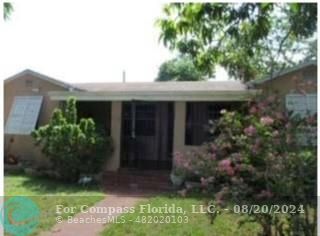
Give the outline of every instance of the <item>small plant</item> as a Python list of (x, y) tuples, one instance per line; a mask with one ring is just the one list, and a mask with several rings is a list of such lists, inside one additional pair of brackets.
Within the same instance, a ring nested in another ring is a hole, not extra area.
[(106, 160), (112, 153), (112, 142), (110, 137), (105, 137), (96, 129), (95, 122), (90, 118), (77, 120), (76, 100), (74, 98), (70, 98), (67, 102), (65, 110), (57, 109), (54, 112), (49, 124), (41, 127), (33, 132), (32, 135), (36, 142), (36, 145), (41, 145), (43, 153), (47, 156), (60, 177), (65, 180), (74, 182), (78, 181), (81, 174), (90, 175), (98, 173), (101, 169)]
[(180, 166), (181, 157), (178, 152), (174, 156), (173, 163), (173, 167), (170, 176), (171, 181), (173, 185), (177, 188), (181, 187), (185, 180), (186, 174), (186, 172), (183, 167), (182, 169)]

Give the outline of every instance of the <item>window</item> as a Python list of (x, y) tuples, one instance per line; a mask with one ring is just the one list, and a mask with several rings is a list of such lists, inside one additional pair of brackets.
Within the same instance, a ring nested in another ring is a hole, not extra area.
[[(308, 115), (313, 115), (317, 113), (317, 94), (308, 94), (304, 95), (298, 94), (290, 94), (286, 96), (286, 106), (287, 110), (292, 111), (294, 116), (295, 115), (299, 115), (302, 117), (304, 117)], [(298, 143), (303, 146), (308, 144), (310, 141), (312, 145), (316, 146), (317, 138), (317, 132), (316, 127), (305, 127), (297, 131), (297, 135)]]
[(288, 94), (286, 97), (286, 107), (288, 111), (292, 111), (294, 116), (295, 115), (299, 115), (303, 117), (307, 115), (313, 115), (317, 113), (317, 94), (305, 94), (307, 95), (299, 94)]
[(224, 109), (230, 110), (235, 108), (235, 106), (239, 103), (235, 102), (232, 103), (228, 102), (188, 102), (186, 109), (186, 124), (185, 145), (200, 145), (204, 142), (209, 141), (212, 135), (209, 131), (209, 120), (215, 121), (221, 116), (220, 111)]
[(97, 130), (103, 134), (103, 135), (110, 136), (111, 132), (111, 103), (109, 102), (95, 101), (78, 101), (80, 102), (77, 102), (78, 121), (82, 118), (92, 118), (94, 121), (96, 125)]
[(7, 134), (23, 134), (27, 135), (31, 133), (34, 129), (37, 123), (40, 110), (43, 98), (42, 96), (16, 96), (13, 102), (9, 115), (8, 119), (6, 123), (5, 132)]
[(155, 122), (156, 110), (154, 104), (144, 104), (142, 105), (136, 105), (136, 121), (135, 134), (138, 136), (155, 136), (156, 130), (156, 120)]
[[(156, 130), (156, 119), (155, 121), (156, 113), (156, 108), (154, 104), (134, 104), (130, 103), (126, 103), (125, 102), (123, 111), (124, 115), (123, 126), (124, 130), (124, 134), (127, 136), (132, 136), (132, 127), (134, 124), (135, 134), (133, 135), (140, 136), (155, 136)], [(134, 119), (133, 121), (133, 117), (134, 115)]]

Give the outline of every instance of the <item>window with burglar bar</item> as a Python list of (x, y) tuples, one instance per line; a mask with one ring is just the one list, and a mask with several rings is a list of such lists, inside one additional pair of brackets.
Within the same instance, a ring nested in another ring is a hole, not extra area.
[(239, 102), (188, 102), (186, 109), (186, 126), (185, 141), (185, 145), (200, 145), (205, 142), (210, 140), (212, 138), (212, 134), (209, 131), (210, 126), (209, 124), (209, 120), (215, 122), (220, 118), (222, 109), (230, 110), (234, 109), (239, 106)]

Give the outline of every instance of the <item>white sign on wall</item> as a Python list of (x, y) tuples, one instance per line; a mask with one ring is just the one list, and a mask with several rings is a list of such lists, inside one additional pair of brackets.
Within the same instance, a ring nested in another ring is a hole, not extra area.
[(16, 96), (13, 102), (9, 116), (6, 123), (5, 130), (5, 134), (20, 134), (29, 135), (34, 129), (36, 125), (38, 118), (43, 98), (42, 96)]

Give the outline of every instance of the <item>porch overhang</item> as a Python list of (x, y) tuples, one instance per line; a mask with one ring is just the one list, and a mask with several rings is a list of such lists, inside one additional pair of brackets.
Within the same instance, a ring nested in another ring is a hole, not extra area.
[(260, 90), (250, 89), (245, 90), (217, 91), (164, 91), (159, 92), (151, 91), (142, 91), (138, 92), (118, 91), (115, 92), (105, 91), (94, 92), (90, 91), (55, 91), (49, 92), (49, 96), (51, 100), (60, 101), (66, 100), (70, 97), (75, 97), (79, 101), (133, 101), (131, 100), (140, 101), (246, 101), (250, 100), (253, 96), (261, 92)]

